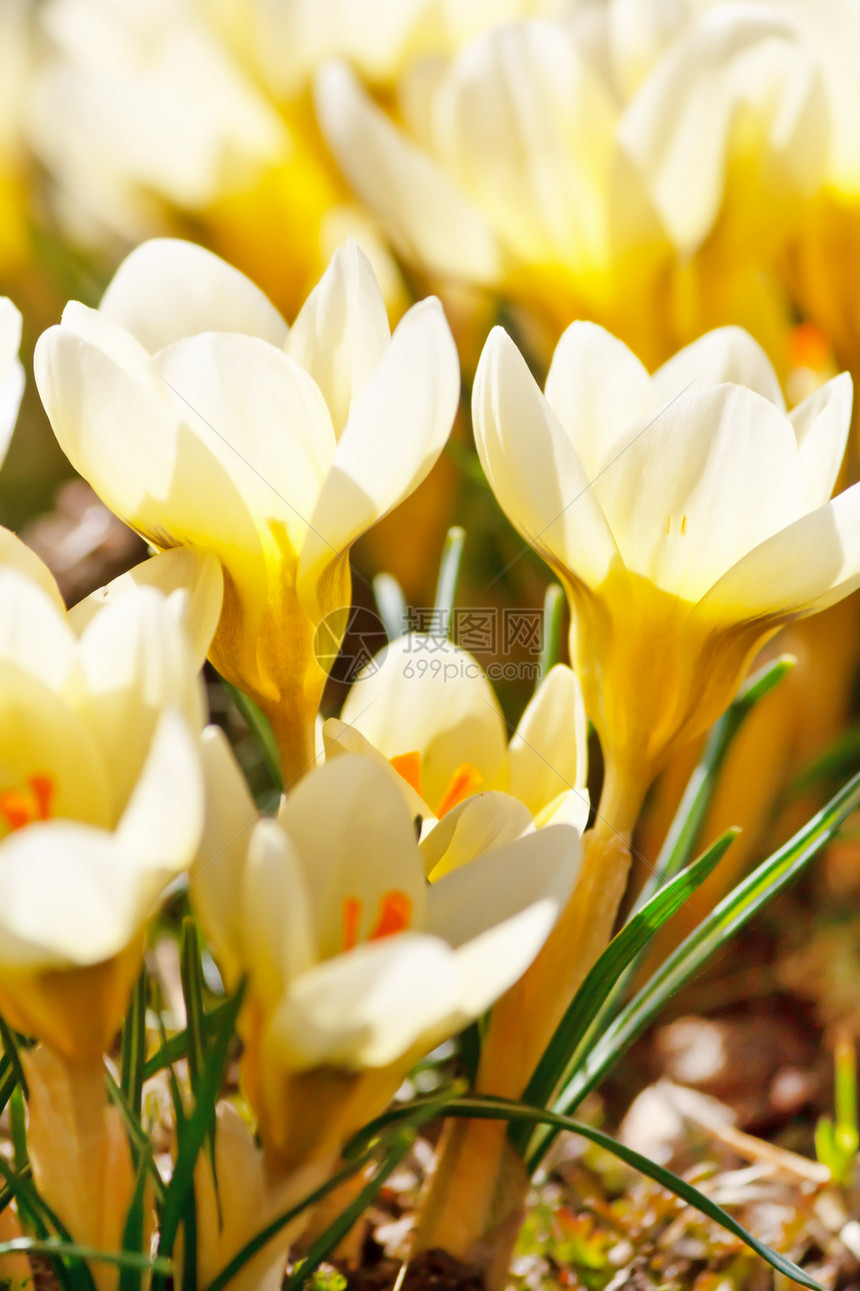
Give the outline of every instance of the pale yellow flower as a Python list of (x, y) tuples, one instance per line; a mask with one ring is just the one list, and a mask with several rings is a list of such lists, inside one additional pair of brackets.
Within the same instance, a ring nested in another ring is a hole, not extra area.
[(576, 314), (603, 322), (657, 362), (707, 321), (748, 321), (776, 348), (786, 324), (780, 287), (767, 268), (821, 177), (829, 124), (818, 67), (793, 28), (772, 11), (741, 4), (699, 14), (668, 0), (612, 0), (605, 4), (576, 6), (567, 22), (521, 21), (484, 33), (450, 58), (423, 63), (405, 71), (397, 87), (396, 112), (385, 114), (345, 64), (331, 64), (318, 75), (315, 100), (324, 132), (351, 186), (383, 222), (400, 254), (433, 275), (488, 288), (536, 308), (556, 329)]
[(492, 686), (476, 658), (451, 642), (417, 633), (392, 641), (367, 666), (352, 685), (339, 719), (329, 719), (322, 727), (328, 756), (345, 749), (384, 758), (397, 773), (411, 810), (422, 817), (442, 817), (473, 794), (500, 790), (521, 801), (541, 824), (562, 815), (583, 831), (588, 818), (586, 717), (579, 684), (571, 669), (557, 664), (541, 682), (511, 736)]
[[(314, 761), (314, 721), (331, 659), (343, 630), (351, 591), (348, 553), (352, 543), (423, 481), (444, 447), (458, 405), (459, 377), (456, 350), (438, 300), (426, 300), (410, 309), (391, 336), (384, 305), (369, 262), (354, 243), (338, 252), (290, 330), (258, 288), (215, 256), (191, 243), (157, 240), (140, 247), (123, 263), (97, 311), (73, 303), (38, 343), (35, 359), (37, 384), (61, 447), (112, 510), (159, 548), (183, 546), (218, 557), (225, 574), (224, 610), (209, 656), (225, 677), (253, 696), (273, 722), (287, 783)], [(322, 623), (325, 641), (314, 641)]]
[(24, 388), (24, 371), (18, 355), (20, 350), (22, 322), (20, 313), (8, 298), (0, 296), (0, 465), (2, 465), (16, 422)]
[[(95, 613), (67, 614), (48, 570), (7, 531), (0, 531), (0, 888), (0, 1010), (11, 1025), (43, 1040), (70, 1061), (100, 1061), (125, 1013), (129, 991), (141, 965), (143, 930), (163, 889), (192, 859), (202, 828), (202, 787), (194, 736), (204, 719), (200, 663), (182, 625), (189, 596), (128, 584)], [(213, 631), (221, 601), (217, 564), (210, 559), (195, 593), (194, 610), (203, 631)]]
[[(244, 1081), (267, 1149), (291, 1168), (336, 1151), (346, 1132), (383, 1107), (414, 1060), (482, 1013), (523, 973), (542, 945), (570, 891), (579, 865), (579, 831), (560, 823), (535, 832), (525, 808), (500, 794), (499, 825), (491, 842), (479, 797), (462, 803), (418, 846), (411, 816), (391, 775), (368, 758), (344, 754), (313, 772), (284, 799), (277, 820), (260, 819), (223, 735), (212, 727), (202, 746), (208, 790), (207, 826), (190, 893), (228, 982), (247, 976), (247, 993), (240, 1024), (245, 1042)], [(480, 829), (469, 828), (474, 813), (482, 817)]]
[[(851, 415), (852, 381), (843, 373), (787, 414), (776, 377), (759, 346), (737, 328), (708, 333), (651, 376), (624, 345), (593, 324), (574, 323), (558, 343), (543, 395), (505, 331), (494, 329), (482, 357), (474, 389), (473, 414), (478, 451), (498, 501), (525, 538), (555, 570), (567, 589), (573, 612), (571, 655), (607, 759), (610, 781), (618, 780), (631, 808), (669, 752), (706, 729), (726, 706), (754, 652), (780, 625), (833, 605), (860, 585), (860, 486), (830, 499), (844, 451)], [(624, 831), (632, 822), (618, 818), (609, 823)]]

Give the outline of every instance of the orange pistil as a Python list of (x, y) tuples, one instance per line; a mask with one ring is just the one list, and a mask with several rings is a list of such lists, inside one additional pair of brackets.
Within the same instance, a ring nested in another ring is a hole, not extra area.
[(398, 755), (389, 759), (391, 766), (415, 791), (419, 796), (423, 796), (421, 786), (421, 754), (417, 751), (413, 751)]
[[(404, 892), (393, 890), (384, 894), (380, 900), (379, 913), (375, 924), (368, 937), (369, 941), (379, 940), (396, 934), (408, 928), (410, 924), (412, 911), (412, 901)], [(344, 951), (353, 950), (358, 943), (362, 909), (361, 899), (350, 896), (343, 901), (342, 910), (344, 934)]]
[(459, 766), (453, 774), (439, 802), (436, 813), (439, 819), (478, 789), (484, 779), (481, 774), (471, 763), (464, 763)]
[(789, 361), (792, 368), (807, 368), (817, 372), (823, 370), (832, 357), (832, 350), (824, 333), (812, 323), (806, 322), (798, 325), (791, 331), (788, 341)]
[(10, 789), (0, 793), (0, 818), (5, 821), (10, 830), (17, 830), (36, 821), (45, 821), (50, 818), (55, 786), (50, 777), (42, 774), (36, 774), (27, 778), (25, 789)]

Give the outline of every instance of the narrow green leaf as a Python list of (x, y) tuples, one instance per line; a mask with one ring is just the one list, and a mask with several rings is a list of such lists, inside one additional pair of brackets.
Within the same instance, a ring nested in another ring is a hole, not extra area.
[(372, 583), (379, 614), (390, 642), (404, 635), (407, 623), (407, 609), (405, 597), (397, 579), (389, 573), (380, 573), (375, 576)]
[[(440, 1115), (478, 1119), (525, 1120), (531, 1123), (552, 1126), (555, 1132), (565, 1130), (584, 1137), (671, 1192), (743, 1241), (773, 1268), (811, 1291), (825, 1291), (819, 1283), (787, 1257), (777, 1252), (751, 1234), (721, 1207), (685, 1180), (603, 1132), (562, 1114), (491, 1096), (468, 1095), (445, 1107)], [(373, 1123), (381, 1126), (397, 1120), (419, 1105), (417, 1101), (391, 1110)]]
[(145, 967), (137, 980), (123, 1028), (121, 1039), (121, 1088), (130, 1111), (139, 1120), (141, 1113), (144, 1070), (146, 1059), (146, 1016), (148, 976)]
[(153, 1159), (150, 1140), (139, 1120), (134, 1116), (122, 1090), (109, 1070), (106, 1066), (105, 1075), (109, 1096), (119, 1111), (131, 1146), (133, 1158), (139, 1168), (141, 1163), (145, 1164), (157, 1199), (161, 1200), (164, 1194), (165, 1186)]
[(285, 1284), (284, 1291), (301, 1291), (306, 1280), (336, 1247), (375, 1199), (385, 1183), (400, 1165), (413, 1146), (417, 1135), (417, 1130), (412, 1127), (405, 1127), (392, 1136), (385, 1159), (379, 1164), (372, 1177), (351, 1204), (341, 1213), (324, 1234), (311, 1245), (307, 1253)]
[(20, 1172), (28, 1164), (28, 1156), (26, 1132), (26, 1113), (24, 1097), (20, 1085), (16, 1085), (11, 1095), (9, 1108), (10, 1112), (10, 1133), (13, 1149), (13, 1164), (16, 1172)]
[(30, 1168), (16, 1173), (0, 1154), (0, 1173), (13, 1193), (21, 1218), (36, 1234), (36, 1240), (62, 1243), (66, 1254), (55, 1260), (54, 1271), (64, 1291), (95, 1291), (92, 1275), (88, 1267), (83, 1261), (68, 1252), (68, 1248), (73, 1245), (71, 1237), (59, 1219), (39, 1194), (32, 1180)]
[[(189, 1034), (187, 1029), (183, 1029), (168, 1040), (162, 1036), (162, 1045), (145, 1064), (143, 1071), (144, 1081), (149, 1079), (160, 1071), (187, 1057)], [(215, 1005), (205, 1016), (205, 1028), (207, 1033), (218, 1026), (219, 1019), (232, 1003), (229, 998)]]
[[(590, 970), (555, 1033), (523, 1095), (523, 1102), (542, 1107), (550, 1101), (554, 1092), (576, 1069), (592, 1033), (592, 1025), (618, 979), (660, 928), (687, 900), (713, 871), (739, 831), (735, 829), (726, 832), (702, 856), (663, 887), (626, 923)], [(527, 1145), (518, 1132), (511, 1136), (518, 1149), (524, 1152)], [(528, 1134), (528, 1127), (523, 1124), (517, 1129)]]
[(559, 583), (551, 583), (546, 589), (543, 612), (543, 630), (541, 648), (539, 657), (538, 684), (542, 681), (550, 670), (560, 660), (562, 630), (566, 597)]
[(253, 700), (222, 677), (222, 682), (231, 699), (248, 726), (258, 745), (273, 785), (279, 793), (283, 790), (283, 785), (277, 747), (269, 722)]
[(17, 1082), (21, 1087), (26, 1098), (30, 1095), (20, 1058), (17, 1038), (0, 1015), (0, 1040), (6, 1058), (13, 1068)]
[[(631, 1044), (660, 1012), (670, 997), (695, 975), (710, 956), (751, 920), (765, 904), (786, 888), (824, 845), (832, 838), (846, 818), (860, 806), (860, 777), (859, 773), (829, 804), (730, 893), (660, 967), (637, 995), (612, 1022), (554, 1102), (555, 1109), (567, 1113), (573, 1110), (607, 1073)], [(551, 1131), (539, 1136), (529, 1158), (530, 1170), (537, 1167), (552, 1137)]]
[(452, 613), (455, 601), (466, 535), (465, 530), (458, 526), (453, 526), (447, 532), (441, 558), (434, 607), (440, 626), (439, 635), (450, 636)]
[[(146, 1161), (142, 1156), (138, 1164), (134, 1190), (125, 1223), (123, 1235), (123, 1251), (127, 1254), (142, 1254), (146, 1235), (146, 1214), (148, 1170)], [(140, 1291), (143, 1286), (143, 1269), (129, 1265), (122, 1268), (117, 1291)]]
[(180, 953), (180, 977), (186, 1012), (188, 1037), (187, 1054), (189, 1076), (192, 1092), (196, 1092), (196, 1086), (205, 1063), (206, 1050), (205, 1013), (203, 997), (203, 980), (198, 929), (193, 916), (186, 916), (182, 923)]
[(223, 1083), (236, 1020), (242, 1000), (242, 988), (229, 1000), (229, 1006), (220, 1014), (198, 1083), (194, 1109), (186, 1119), (179, 1134), (178, 1148), (173, 1173), (165, 1194), (161, 1220), (159, 1255), (168, 1257), (172, 1255), (177, 1233), (189, 1195), (193, 1189), (193, 1174), (198, 1155), (208, 1135), (213, 1131), (215, 1120), (215, 1105)]
[(17, 1253), (40, 1254), (72, 1260), (96, 1262), (110, 1264), (120, 1268), (133, 1268), (146, 1271), (151, 1270), (161, 1273), (169, 1273), (170, 1267), (167, 1261), (132, 1252), (107, 1252), (55, 1238), (38, 1238), (20, 1237), (0, 1244), (0, 1255)]

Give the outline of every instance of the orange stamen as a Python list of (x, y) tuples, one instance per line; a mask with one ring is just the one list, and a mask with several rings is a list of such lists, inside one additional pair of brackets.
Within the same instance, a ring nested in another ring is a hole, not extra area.
[(436, 816), (440, 819), (452, 809), (478, 789), (484, 779), (481, 774), (471, 763), (466, 763), (459, 766), (453, 774), (437, 807)]
[(417, 751), (413, 751), (398, 755), (389, 759), (391, 766), (415, 791), (419, 796), (423, 796), (421, 786), (421, 754)]
[(831, 355), (830, 345), (824, 333), (813, 324), (806, 322), (795, 327), (790, 334), (788, 344), (790, 365), (796, 368), (808, 368), (814, 371), (824, 369)]
[(0, 816), (4, 819), (10, 830), (17, 830), (37, 820), (44, 821), (50, 818), (55, 785), (49, 776), (37, 774), (26, 778), (27, 789), (11, 789), (0, 793)]
[(370, 936), (371, 941), (381, 939), (403, 931), (409, 927), (412, 911), (412, 901), (406, 894), (400, 891), (389, 891), (381, 899), (379, 916)]
[(358, 898), (349, 897), (344, 900), (342, 909), (343, 917), (343, 933), (344, 949), (348, 951), (354, 949), (358, 941), (358, 935), (362, 909), (362, 903)]
[(53, 781), (47, 776), (39, 774), (29, 777), (29, 783), (36, 802), (38, 819), (44, 821), (49, 819), (51, 814), (51, 808), (55, 787)]

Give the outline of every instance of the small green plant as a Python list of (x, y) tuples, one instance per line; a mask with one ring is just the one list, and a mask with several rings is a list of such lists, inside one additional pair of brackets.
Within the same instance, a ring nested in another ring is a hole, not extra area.
[(857, 1099), (857, 1073), (856, 1052), (853, 1038), (844, 1031), (837, 1036), (834, 1052), (834, 1067), (835, 1117), (823, 1116), (819, 1119), (815, 1133), (815, 1146), (818, 1160), (829, 1168), (834, 1182), (839, 1185), (849, 1184), (854, 1173), (860, 1139), (858, 1132)]

